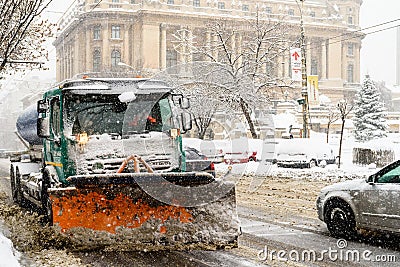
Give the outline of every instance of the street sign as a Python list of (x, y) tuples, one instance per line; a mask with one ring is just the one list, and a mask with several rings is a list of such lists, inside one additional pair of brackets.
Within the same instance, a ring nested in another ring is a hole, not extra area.
[(318, 75), (308, 75), (307, 78), (308, 95), (308, 99), (310, 107), (320, 106), (319, 96)]
[(302, 81), (302, 75), (301, 66), (302, 62), (301, 53), (301, 48), (290, 48), (291, 67), (291, 76), (293, 81)]

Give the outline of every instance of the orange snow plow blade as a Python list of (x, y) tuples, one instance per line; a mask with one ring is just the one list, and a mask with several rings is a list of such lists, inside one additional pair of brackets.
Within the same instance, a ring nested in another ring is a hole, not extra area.
[[(132, 248), (143, 249), (143, 245), (161, 245), (168, 248), (181, 247), (185, 245), (216, 248), (237, 246), (237, 240), (239, 233), (239, 227), (236, 210), (235, 191), (233, 184), (226, 182), (217, 182), (208, 174), (185, 173), (171, 174), (139, 173), (135, 174), (124, 174), (80, 176), (72, 177), (71, 181), (76, 186), (62, 189), (50, 189), (49, 193), (52, 204), (52, 211), (53, 225), (60, 228), (61, 232), (81, 243), (88, 245), (102, 245), (123, 244)], [(194, 194), (180, 195), (175, 194), (180, 189), (187, 190), (194, 190)], [(214, 197), (216, 191), (219, 195)]]

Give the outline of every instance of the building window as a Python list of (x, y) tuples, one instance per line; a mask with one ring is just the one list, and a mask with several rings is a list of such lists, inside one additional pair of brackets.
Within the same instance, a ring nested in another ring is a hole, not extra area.
[(114, 39), (120, 39), (120, 26), (118, 25), (113, 25), (111, 28), (111, 38)]
[(111, 54), (111, 65), (113, 69), (117, 67), (119, 62), (121, 62), (121, 55), (120, 51), (116, 50), (113, 50)]
[(348, 24), (353, 25), (353, 18), (354, 17), (350, 16), (348, 18)]
[(310, 14), (311, 17), (315, 18), (316, 14), (315, 11), (311, 11)]
[(130, 2), (131, 4), (135, 4), (135, 0), (131, 0)]
[(93, 38), (94, 40), (98, 40), (102, 39), (100, 37), (101, 29), (100, 31), (100, 26), (94, 26), (93, 31)]
[(288, 12), (289, 17), (290, 16), (294, 16), (294, 9), (289, 9)]
[(225, 2), (218, 2), (218, 9), (225, 9)]
[(249, 11), (249, 5), (245, 4), (246, 5), (242, 5), (242, 11), (246, 11), (244, 12)]
[(172, 5), (174, 4), (174, 0), (167, 0), (167, 4)]
[(347, 79), (348, 83), (353, 83), (354, 81), (354, 68), (353, 64), (349, 64), (347, 68)]
[(112, 0), (112, 3), (119, 3), (119, 0)]
[(348, 56), (353, 56), (354, 54), (354, 44), (350, 43), (352, 44), (348, 44), (347, 53)]
[(198, 7), (200, 7), (200, 0), (193, 0), (193, 6)]
[(93, 71), (96, 72), (100, 72), (101, 62), (101, 54), (100, 50), (96, 49), (93, 53)]
[(265, 11), (267, 14), (271, 14), (272, 12), (272, 8), (268, 6), (269, 7), (265, 7)]
[(311, 73), (309, 74), (314, 75), (318, 75), (318, 63), (316, 59), (312, 59), (311, 62), (311, 71), (310, 69)]

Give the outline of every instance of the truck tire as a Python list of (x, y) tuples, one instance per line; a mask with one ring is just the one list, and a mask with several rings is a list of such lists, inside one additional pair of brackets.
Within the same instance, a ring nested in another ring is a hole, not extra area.
[(12, 201), (15, 203), (17, 203), (17, 194), (16, 190), (15, 179), (14, 167), (11, 163), (10, 170), (10, 177), (11, 191)]
[(42, 212), (44, 216), (44, 222), (50, 225), (52, 225), (53, 220), (52, 207), (51, 201), (48, 192), (49, 187), (50, 189), (50, 175), (48, 170), (45, 170), (43, 173), (41, 196)]
[(350, 239), (354, 237), (357, 233), (356, 228), (355, 216), (351, 208), (347, 203), (342, 200), (338, 199), (334, 199), (328, 202), (325, 209), (326, 210), (325, 215), (325, 220), (328, 229), (333, 236), (339, 238), (343, 238)]
[(21, 184), (21, 177), (18, 166), (15, 170), (14, 182), (14, 186), (13, 199), (15, 196), (15, 203), (22, 207), (26, 207), (26, 203), (27, 203), (22, 191)]

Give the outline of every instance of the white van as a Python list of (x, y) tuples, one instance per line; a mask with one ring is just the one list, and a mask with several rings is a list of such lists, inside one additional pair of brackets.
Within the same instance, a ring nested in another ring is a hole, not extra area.
[(290, 167), (311, 168), (319, 165), (323, 166), (327, 164), (335, 164), (337, 157), (330, 146), (322, 141), (305, 138), (296, 138), (292, 139), (283, 139), (279, 141), (277, 156), (277, 167)]

